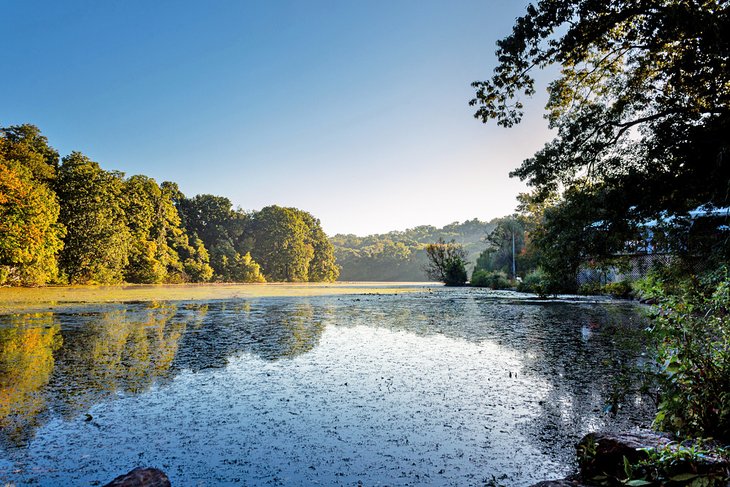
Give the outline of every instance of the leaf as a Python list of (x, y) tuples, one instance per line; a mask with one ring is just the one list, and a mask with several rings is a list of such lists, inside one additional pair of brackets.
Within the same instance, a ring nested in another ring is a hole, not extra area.
[(670, 478), (671, 481), (676, 482), (687, 481), (695, 478), (699, 475), (692, 473), (683, 473)]
[(634, 479), (636, 480), (631, 480), (626, 482), (625, 485), (634, 487), (641, 486), (645, 486), (652, 485), (652, 482), (646, 480), (640, 479)]

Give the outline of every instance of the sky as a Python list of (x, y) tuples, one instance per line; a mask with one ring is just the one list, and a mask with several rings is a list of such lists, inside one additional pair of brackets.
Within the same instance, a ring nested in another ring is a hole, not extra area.
[(546, 95), (543, 88), (528, 104), (523, 124), (507, 129), (473, 119), (471, 81), (489, 78), (495, 65), (495, 42), (506, 35), (528, 2), (501, 0), (237, 1), (22, 1), (0, 0), (0, 30), (5, 43), (0, 80), (0, 127), (28, 122), (38, 126), (61, 155), (79, 150), (106, 168), (176, 182), (187, 196), (208, 193), (229, 197), (235, 207), (253, 211), (272, 204), (296, 207), (313, 213), (328, 234), (351, 233), (362, 235), (477, 218), (487, 220), (514, 212), (516, 195), (527, 190), (524, 183), (507, 175), (552, 137), (542, 116)]

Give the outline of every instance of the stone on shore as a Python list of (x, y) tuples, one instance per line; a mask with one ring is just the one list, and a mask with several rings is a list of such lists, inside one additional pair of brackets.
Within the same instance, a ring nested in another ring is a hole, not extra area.
[(582, 478), (590, 478), (601, 475), (617, 478), (625, 478), (624, 467), (624, 457), (633, 465), (649, 457), (646, 449), (658, 449), (667, 446), (672, 440), (669, 435), (648, 431), (640, 432), (615, 434), (591, 433), (585, 436), (578, 444), (577, 451)]
[(116, 478), (103, 487), (171, 487), (170, 481), (166, 474), (160, 470), (155, 468), (141, 468), (136, 468), (129, 472)]

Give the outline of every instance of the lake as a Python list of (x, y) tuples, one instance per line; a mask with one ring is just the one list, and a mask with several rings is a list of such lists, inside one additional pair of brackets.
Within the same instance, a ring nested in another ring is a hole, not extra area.
[(595, 430), (626, 430), (651, 424), (653, 404), (637, 393), (615, 394), (638, 382), (631, 367), (644, 360), (638, 336), (645, 323), (642, 308), (634, 303), (573, 297), (545, 300), (515, 293), (421, 285), (361, 287), (330, 285), (290, 292), (229, 293), (218, 299), (186, 299), (181, 294), (168, 301), (103, 302), (46, 306), (39, 300), (0, 315), (0, 483), (49, 485), (101, 485), (139, 465), (163, 468), (174, 485), (523, 485), (568, 474), (574, 469), (574, 444), (583, 434)]

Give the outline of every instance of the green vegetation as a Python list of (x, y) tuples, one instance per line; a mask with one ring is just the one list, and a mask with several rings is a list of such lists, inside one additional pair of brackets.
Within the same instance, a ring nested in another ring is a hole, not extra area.
[(24, 126), (5, 129), (0, 138), (0, 284), (23, 285), (42, 285), (57, 278), (58, 270), (56, 255), (63, 246), (62, 239), (65, 234), (65, 228), (58, 221), (60, 209), (58, 199), (50, 186), (58, 161), (58, 155), (51, 149), (35, 127)]
[(466, 259), (466, 252), (461, 244), (457, 244), (455, 241), (447, 242), (440, 240), (436, 243), (426, 245), (426, 251), (428, 258), (428, 263), (425, 269), (427, 275), (430, 279), (442, 282), (448, 286), (461, 286), (465, 284), (467, 280)]
[[(551, 0), (529, 5), (525, 15), (517, 19), (511, 34), (497, 43), (498, 64), (491, 79), (473, 83), (477, 95), (469, 103), (477, 108), (475, 118), (509, 127), (521, 121), (523, 105), (520, 97), (535, 94), (534, 70), (557, 66), (561, 69), (548, 88), (547, 120), (557, 136), (512, 173), (532, 186), (533, 192), (521, 196), (520, 217), (527, 221), (525, 243), (515, 237), (515, 247), (529, 256), (534, 273), (519, 288), (532, 287), (542, 293), (577, 291), (579, 271), (589, 268), (600, 272), (627, 266), (631, 254), (663, 253), (671, 255), (671, 264), (637, 285), (622, 282), (597, 285), (587, 291), (626, 295), (633, 292), (660, 303), (651, 333), (658, 345), (659, 410), (655, 426), (685, 437), (711, 437), (730, 443), (730, 341), (729, 312), (730, 208), (730, 137), (730, 72), (728, 68), (730, 3), (719, 0), (698, 2), (613, 0), (604, 2), (584, 0)], [(645, 466), (647, 477), (627, 480), (626, 485), (684, 484), (714, 485), (709, 478), (687, 473), (664, 468), (684, 454), (680, 449)], [(495, 235), (478, 268), (503, 271), (507, 236), (517, 235), (515, 220)]]
[(685, 279), (678, 293), (667, 294), (664, 290), (658, 289), (653, 296), (661, 302), (654, 320), (653, 334), (658, 342), (659, 375), (662, 394), (655, 423), (660, 429), (676, 433), (681, 436), (710, 436), (730, 444), (730, 275), (726, 268), (698, 278)]
[(421, 226), (403, 231), (397, 231), (364, 237), (338, 234), (331, 238), (337, 262), (341, 267), (340, 279), (347, 281), (424, 281), (424, 270), (428, 262), (426, 251), (426, 245), (442, 240), (447, 242), (453, 240), (462, 245), (466, 253), (467, 264), (473, 264), (484, 247), (484, 238), (495, 226), (494, 222), (484, 222), (476, 219), (460, 223), (456, 222), (440, 228), (430, 226)]
[(478, 269), (473, 272), (470, 281), (470, 285), (476, 287), (487, 287), (496, 290), (512, 288), (512, 284), (505, 273), (501, 271), (489, 271)]
[[(548, 274), (555, 289), (575, 291), (577, 272), (583, 262), (605, 258), (625, 250), (627, 243), (645, 238), (645, 221), (670, 221), (678, 231), (669, 232), (668, 248), (700, 261), (724, 262), (730, 257), (730, 243), (725, 228), (727, 217), (709, 220), (703, 226), (693, 225), (688, 213), (698, 207), (719, 208), (730, 207), (730, 166), (726, 159), (730, 146), (730, 72), (727, 68), (729, 5), (721, 1), (692, 2), (615, 0), (604, 2), (557, 0), (530, 6), (508, 37), (498, 42), (498, 65), (491, 80), (475, 82), (476, 96), (470, 103), (478, 108), (475, 116), (485, 122), (492, 119), (508, 127), (520, 121), (522, 114), (521, 96), (531, 96), (535, 90), (533, 70), (559, 64), (561, 72), (549, 86), (547, 117), (557, 136), (513, 173), (535, 188), (529, 199), (531, 206), (544, 208), (536, 214), (541, 223), (530, 236), (538, 251), (539, 262)], [(693, 231), (702, 234), (686, 240)]]
[(720, 465), (730, 459), (730, 451), (711, 442), (705, 442), (701, 440), (688, 445), (672, 443), (662, 448), (647, 449), (647, 458), (633, 465), (625, 461), (624, 467), (626, 478), (625, 485), (632, 486), (674, 485), (678, 486), (687, 485), (694, 487), (725, 487), (727, 483), (726, 475), (721, 467), (713, 467), (713, 463)]
[(249, 213), (233, 209), (229, 199), (205, 194), (186, 199), (175, 183), (163, 182), (160, 186), (154, 179), (141, 175), (128, 176), (116, 171), (108, 171), (78, 151), (61, 159), (36, 126), (20, 125), (0, 129), (0, 285), (37, 286), (48, 284), (113, 284), (125, 282), (150, 284), (196, 282), (335, 281), (339, 273), (332, 246), (314, 216), (298, 209), (273, 206)]

